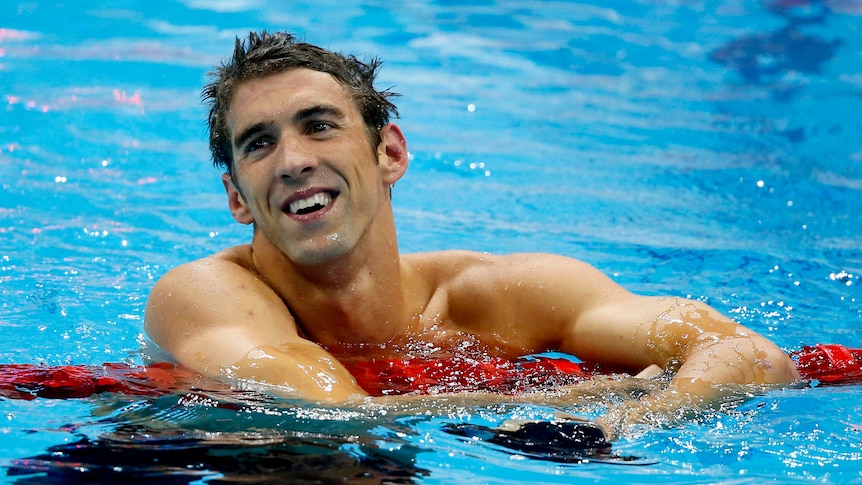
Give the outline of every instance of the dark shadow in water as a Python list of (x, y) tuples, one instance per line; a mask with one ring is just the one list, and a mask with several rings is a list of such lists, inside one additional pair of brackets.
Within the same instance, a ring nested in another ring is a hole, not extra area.
[[(378, 438), (301, 432), (213, 432), (156, 429), (138, 425), (123, 425), (114, 432), (97, 438), (81, 437), (74, 442), (51, 446), (45, 453), (14, 461), (6, 475), (16, 477), (16, 484), (75, 484), (90, 483), (113, 484), (155, 483), (171, 485), (198, 482), (214, 484), (239, 483), (262, 484), (309, 483), (372, 483), (409, 484), (429, 475), (429, 471), (415, 465), (415, 458), (421, 450), (404, 442), (395, 449), (380, 449), (375, 443)], [(539, 460), (570, 464), (600, 463), (624, 465), (646, 465), (655, 463), (637, 457), (616, 455), (600, 428), (589, 422), (541, 422), (527, 422), (515, 430), (504, 430), (466, 423), (445, 424), (441, 430), (479, 446), (494, 445), (496, 450)]]
[(811, 35), (806, 34), (801, 30), (808, 25), (822, 24), (831, 12), (829, 8), (817, 2), (810, 2), (804, 14), (799, 13), (800, 2), (768, 2), (764, 5), (769, 11), (787, 19), (787, 25), (776, 31), (742, 36), (715, 50), (709, 55), (712, 60), (738, 72), (746, 82), (754, 84), (769, 84), (777, 77), (789, 72), (819, 73), (823, 64), (833, 58), (842, 41), (838, 39), (830, 41)]
[(577, 421), (571, 422), (538, 421), (525, 423), (513, 430), (507, 430), (466, 423), (449, 424), (443, 427), (444, 432), (462, 437), (468, 442), (492, 444), (528, 458), (559, 463), (580, 464), (595, 462), (613, 464), (646, 465), (655, 463), (633, 456), (621, 456), (612, 453), (612, 445), (606, 438), (602, 430), (594, 423)]
[(79, 483), (126, 484), (139, 483), (182, 484), (198, 481), (213, 484), (236, 483), (266, 484), (303, 483), (414, 483), (416, 477), (426, 476), (428, 472), (413, 465), (416, 451), (404, 446), (397, 452), (383, 451), (355, 437), (293, 433), (259, 435), (234, 433), (216, 434), (199, 432), (154, 430), (139, 426), (124, 426), (111, 434), (94, 439), (83, 437), (74, 442), (50, 447), (44, 454), (16, 461), (7, 470), (7, 475), (16, 476), (18, 484), (72, 484)]
[[(317, 417), (300, 403), (278, 400), (255, 393), (234, 394), (217, 391), (164, 396), (140, 402), (108, 393), (98, 404), (111, 415), (88, 424), (67, 427), (77, 435), (75, 441), (52, 446), (43, 453), (13, 461), (5, 472), (19, 484), (58, 484), (81, 483), (124, 484), (246, 483), (259, 484), (308, 483), (415, 483), (430, 475), (430, 471), (415, 464), (419, 453), (441, 451), (418, 446), (405, 437), (414, 434), (416, 422), (428, 422), (429, 416), (395, 413), (384, 418), (374, 415), (326, 415), (326, 408), (317, 409), (325, 417)], [(652, 463), (641, 459), (612, 453), (612, 446), (598, 426), (590, 421), (542, 421), (525, 423), (516, 429), (491, 428), (463, 422), (441, 424), (441, 433), (457, 436), (486, 453), (502, 453), (565, 464), (601, 463), (639, 465)]]
[[(88, 367), (60, 367), (6, 366), (7, 381), (0, 390), (5, 397), (29, 399), (92, 396), (96, 421), (63, 427), (74, 434), (75, 441), (52, 446), (43, 453), (14, 461), (5, 471), (21, 484), (98, 483), (158, 483), (162, 484), (203, 483), (413, 483), (431, 473), (415, 464), (420, 452), (446, 451), (414, 445), (415, 425), (435, 418), (423, 413), (417, 414), (407, 409), (381, 415), (350, 409), (319, 407), (303, 401), (279, 398), (253, 390), (238, 391), (219, 384), (210, 389), (192, 388), (183, 393), (174, 392), (190, 382), (180, 374), (158, 374), (156, 366), (145, 371), (105, 366), (101, 374)], [(517, 429), (489, 428), (468, 423), (440, 423), (441, 430), (489, 452), (513, 454), (538, 460), (570, 464), (588, 463), (645, 464), (641, 459), (612, 454), (611, 445), (597, 424), (587, 421), (541, 421), (524, 423)], [(157, 385), (151, 380), (161, 375), (164, 381)], [(56, 385), (44, 385), (47, 378)]]
[[(39, 455), (13, 460), (5, 473), (19, 484), (65, 484), (69, 483), (132, 484), (238, 483), (261, 484), (306, 483), (412, 483), (429, 473), (415, 464), (417, 454), (423, 450), (404, 440), (369, 431), (380, 420), (359, 415), (349, 420), (337, 409), (314, 408), (301, 401), (281, 400), (257, 391), (209, 390), (192, 390), (184, 394), (169, 394), (144, 400), (120, 394), (105, 393), (93, 400), (95, 416), (104, 416), (95, 421), (64, 427), (75, 434), (70, 442), (52, 446)], [(327, 417), (308, 416), (316, 410)], [(398, 427), (398, 423), (386, 423), (391, 427)]]

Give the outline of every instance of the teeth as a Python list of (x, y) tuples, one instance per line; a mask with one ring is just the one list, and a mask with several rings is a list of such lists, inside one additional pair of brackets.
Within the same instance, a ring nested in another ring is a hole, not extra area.
[(297, 214), (301, 212), (307, 213), (312, 211), (306, 210), (316, 206), (324, 207), (332, 201), (332, 197), (328, 193), (320, 192), (308, 198), (294, 201), (289, 204), (289, 211), (294, 214)]

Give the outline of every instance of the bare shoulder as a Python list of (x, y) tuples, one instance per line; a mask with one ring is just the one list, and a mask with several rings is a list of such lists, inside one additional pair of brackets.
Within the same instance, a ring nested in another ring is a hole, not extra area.
[(545, 253), (518, 253), (504, 255), (458, 250), (416, 254), (409, 256), (411, 264), (423, 273), (431, 275), (441, 284), (457, 284), (484, 287), (491, 285), (493, 291), (497, 291), (496, 285), (509, 286), (513, 283), (529, 284), (539, 280), (550, 283), (563, 279), (567, 285), (577, 284), (588, 283), (604, 275), (588, 264), (576, 259), (560, 255)]
[(462, 328), (485, 335), (497, 335), (510, 342), (521, 342), (526, 349), (542, 349), (555, 345), (564, 327), (609, 295), (618, 292), (621, 296), (626, 292), (609, 278), (587, 263), (564, 256), (542, 253), (521, 253), (506, 255), (497, 255), (464, 251), (450, 251), (417, 255), (410, 261), (433, 281), (435, 294), (444, 294), (448, 314), (452, 322)]
[(241, 246), (177, 266), (169, 271), (156, 282), (149, 296), (147, 311), (157, 313), (166, 309), (174, 312), (183, 308), (171, 308), (176, 305), (184, 305), (202, 303), (229, 295), (258, 290), (257, 286), (261, 284), (255, 274), (250, 268), (250, 255), (245, 256), (246, 248)]
[(284, 304), (271, 288), (251, 269), (246, 247), (240, 246), (233, 249), (177, 266), (160, 278), (151, 291), (145, 311), (145, 330), (155, 343), (187, 365), (200, 370), (209, 366), (204, 363), (195, 365), (192, 361), (198, 353), (218, 347), (224, 362), (212, 363), (217, 365), (239, 361), (255, 345), (261, 342), (276, 344), (296, 337), (296, 328), (292, 317)]

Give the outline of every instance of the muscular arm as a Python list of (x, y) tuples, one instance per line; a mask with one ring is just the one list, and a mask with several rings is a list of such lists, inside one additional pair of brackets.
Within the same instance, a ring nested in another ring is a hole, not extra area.
[(607, 359), (634, 367), (654, 364), (675, 372), (669, 386), (662, 391), (628, 403), (617, 409), (612, 409), (606, 419), (614, 427), (635, 423), (649, 415), (667, 417), (679, 410), (704, 408), (726, 396), (736, 396), (747, 386), (771, 386), (789, 384), (800, 377), (788, 356), (766, 338), (734, 322), (701, 302), (672, 298), (651, 298), (623, 294), (618, 298), (591, 309), (579, 317), (570, 328), (567, 338), (572, 351), (592, 360)]
[(559, 350), (589, 361), (627, 370), (633, 374), (653, 364), (675, 373), (667, 389), (612, 411), (608, 419), (615, 421), (614, 425), (637, 420), (643, 415), (653, 413), (667, 414), (681, 409), (702, 408), (745, 386), (784, 385), (800, 378), (788, 356), (766, 338), (736, 323), (703, 303), (679, 298), (661, 298), (637, 296), (625, 290), (599, 271), (581, 262), (554, 255), (533, 254), (507, 256), (495, 260), (487, 274), (504, 275), (489, 277), (486, 286), (503, 293), (504, 309), (493, 317), (494, 322), (509, 322), (493, 330), (497, 334), (508, 334), (510, 340), (518, 339), (534, 350)]
[(214, 256), (176, 267), (156, 283), (147, 302), (145, 324), (146, 332), (155, 343), (170, 353), (182, 364), (205, 375), (217, 377), (229, 376), (257, 381), (276, 386), (285, 394), (320, 401), (334, 402), (365, 394), (345, 368), (331, 355), (322, 348), (298, 335), (295, 322), (283, 303), (272, 290), (246, 269), (233, 262)]

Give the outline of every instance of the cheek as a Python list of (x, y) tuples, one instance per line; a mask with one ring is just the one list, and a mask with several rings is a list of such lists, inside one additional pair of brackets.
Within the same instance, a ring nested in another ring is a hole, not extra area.
[(248, 196), (249, 192), (248, 187), (248, 177), (240, 177), (239, 173), (235, 172), (231, 178), (232, 186), (237, 196), (242, 203), (246, 204), (248, 201)]
[(245, 177), (241, 179), (240, 184), (234, 184), (240, 203), (244, 206), (255, 212), (263, 211), (267, 211), (267, 205), (271, 202), (268, 198), (270, 192), (267, 185), (262, 185), (261, 181), (252, 177)]

